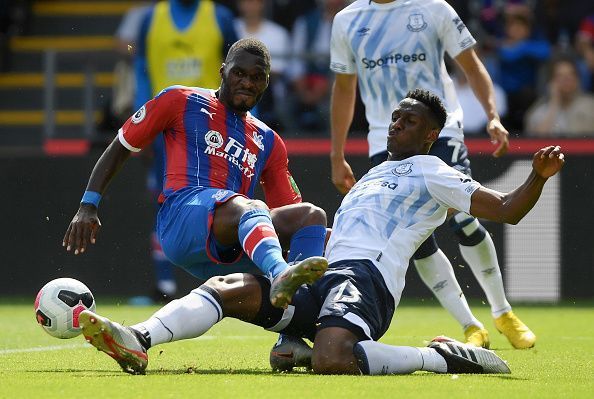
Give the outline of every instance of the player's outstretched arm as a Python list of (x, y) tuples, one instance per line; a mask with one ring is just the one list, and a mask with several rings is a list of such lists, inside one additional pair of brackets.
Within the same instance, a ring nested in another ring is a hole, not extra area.
[(331, 105), (331, 151), (330, 155), (332, 174), (332, 182), (340, 193), (346, 194), (356, 182), (354, 175), (350, 166), (345, 158), (344, 149), (348, 134), (349, 129), (353, 119), (356, 93), (357, 76), (353, 74), (341, 74), (337, 73), (332, 90)]
[(535, 153), (533, 160), (533, 169), (527, 179), (522, 185), (511, 192), (506, 194), (482, 187), (477, 190), (472, 194), (470, 212), (473, 216), (498, 222), (516, 224), (531, 210), (538, 200), (541, 194), (543, 188), (548, 178), (560, 171), (564, 163), (564, 156), (559, 146), (549, 146), (542, 149)]
[[(74, 250), (74, 254), (84, 253), (89, 242), (94, 244), (96, 240), (96, 236), (101, 224), (97, 212), (97, 206), (82, 202), (76, 214), (70, 223), (64, 236), (62, 245), (69, 251)], [(130, 155), (130, 151), (123, 146), (116, 137), (110, 145), (105, 151), (95, 165), (90, 177), (86, 190), (102, 194), (113, 177), (118, 172)]]

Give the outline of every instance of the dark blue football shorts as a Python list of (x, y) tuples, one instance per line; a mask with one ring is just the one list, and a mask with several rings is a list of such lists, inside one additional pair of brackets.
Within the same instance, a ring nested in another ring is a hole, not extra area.
[[(377, 340), (384, 335), (390, 325), (395, 309), (394, 301), (378, 269), (368, 260), (346, 260), (331, 264), (325, 274), (317, 282), (310, 286), (305, 285), (299, 288), (288, 308), (284, 310), (275, 308), (266, 300), (262, 301), (262, 308), (253, 323), (270, 330), (293, 336), (304, 337), (313, 341), (318, 330), (330, 327), (342, 327), (352, 332), (361, 340)], [(266, 278), (260, 276), (263, 298), (268, 298), (270, 283)]]

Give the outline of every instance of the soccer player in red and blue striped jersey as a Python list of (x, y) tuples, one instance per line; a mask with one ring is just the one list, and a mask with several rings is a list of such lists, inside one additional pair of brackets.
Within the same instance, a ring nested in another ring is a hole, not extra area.
[[(243, 39), (233, 45), (220, 69), (221, 85), (218, 90), (173, 86), (164, 90), (138, 110), (120, 129), (116, 138), (95, 165), (78, 211), (65, 234), (63, 245), (76, 254), (84, 252), (88, 242), (94, 243), (100, 224), (97, 214), (98, 203), (108, 184), (130, 154), (148, 146), (161, 131), (165, 141), (165, 167), (163, 190), (159, 199), (161, 205), (157, 222), (157, 234), (165, 255), (174, 263), (193, 273), (193, 266), (204, 260), (205, 255), (216, 264), (234, 263), (245, 253), (272, 282), (270, 298), (273, 306), (286, 307), (296, 289), (304, 283), (312, 283), (324, 273), (328, 264), (322, 255), (326, 231), (326, 219), (324, 211), (314, 205), (301, 202), (301, 195), (288, 169), (287, 151), (281, 137), (249, 113), (267, 88), (271, 57), (265, 46), (255, 39)], [(259, 181), (263, 187), (266, 203), (253, 199), (255, 189)], [(284, 260), (282, 242), (289, 251), (289, 261), (304, 260), (291, 266)]]

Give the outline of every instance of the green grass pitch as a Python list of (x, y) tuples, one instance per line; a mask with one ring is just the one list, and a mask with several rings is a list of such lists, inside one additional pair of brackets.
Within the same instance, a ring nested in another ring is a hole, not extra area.
[[(538, 338), (536, 347), (530, 350), (515, 350), (493, 327), (487, 307), (478, 302), (472, 304), (476, 314), (484, 322), (491, 334), (492, 346), (510, 365), (512, 375), (439, 375), (423, 372), (402, 376), (318, 376), (302, 371), (286, 374), (274, 374), (269, 370), (268, 353), (277, 335), (234, 320), (224, 320), (199, 339), (157, 346), (151, 350), (147, 376), (132, 376), (123, 373), (112, 359), (86, 345), (82, 337), (65, 340), (58, 340), (46, 334), (35, 322), (32, 303), (5, 299), (0, 301), (0, 398), (182, 398), (300, 398), (471, 398), (475, 399), (546, 398), (594, 398), (594, 307), (592, 303), (567, 303), (557, 306), (516, 306), (515, 311), (535, 332)], [(421, 346), (435, 335), (442, 334), (461, 339), (461, 332), (452, 318), (439, 306), (408, 300), (398, 308), (391, 327), (381, 341), (390, 344)], [(157, 308), (120, 305), (98, 299), (98, 313), (127, 324), (142, 321)]]

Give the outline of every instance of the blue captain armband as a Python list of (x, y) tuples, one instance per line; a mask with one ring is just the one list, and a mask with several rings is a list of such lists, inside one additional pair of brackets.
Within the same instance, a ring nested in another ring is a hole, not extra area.
[(91, 204), (98, 208), (98, 206), (102, 197), (100, 193), (92, 191), (85, 191), (81, 200), (81, 204)]

